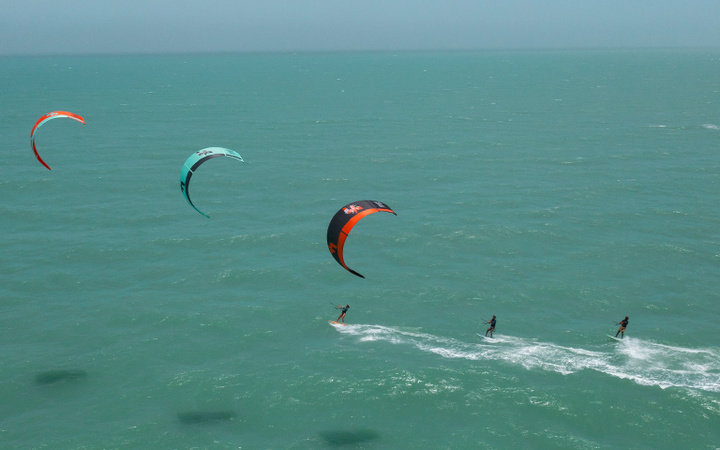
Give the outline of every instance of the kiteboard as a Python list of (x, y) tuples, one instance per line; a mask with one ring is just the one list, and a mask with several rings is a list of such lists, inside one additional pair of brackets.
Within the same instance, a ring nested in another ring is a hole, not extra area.
[(486, 336), (478, 333), (477, 335), (484, 339), (484, 340), (491, 341), (495, 341), (496, 339), (492, 337)]
[(339, 325), (347, 325), (344, 323), (342, 323), (334, 321), (329, 321), (330, 324)]
[(622, 341), (622, 339), (611, 335), (606, 335), (610, 338), (616, 341)]

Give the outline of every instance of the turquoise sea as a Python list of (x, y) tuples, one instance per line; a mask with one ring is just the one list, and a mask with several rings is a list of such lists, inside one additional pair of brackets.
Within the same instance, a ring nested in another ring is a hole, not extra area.
[[(7, 57), (0, 59), (0, 193), (0, 278), (0, 449), (401, 449), (525, 448), (530, 449), (720, 449), (720, 50), (638, 50), (634, 51), (580, 51)], [(356, 225), (345, 244), (345, 262), (367, 278), (354, 277), (334, 261), (325, 243), (328, 221), (343, 205), (363, 199), (383, 201), (398, 213), (369, 215)], [(192, 179), (192, 200), (212, 218), (200, 216), (183, 198), (178, 181), (182, 164), (194, 151), (215, 146), (238, 151), (245, 163), (218, 157), (201, 166)], [(80, 114), (86, 124), (63, 118), (47, 122), (36, 132), (36, 145), (51, 172), (35, 159), (29, 141), (31, 126), (44, 114), (57, 109)], [(339, 314), (333, 305), (348, 303), (347, 326), (329, 325)], [(609, 339), (625, 315), (631, 319), (623, 340)], [(482, 337), (493, 314), (498, 320), (494, 341)]]

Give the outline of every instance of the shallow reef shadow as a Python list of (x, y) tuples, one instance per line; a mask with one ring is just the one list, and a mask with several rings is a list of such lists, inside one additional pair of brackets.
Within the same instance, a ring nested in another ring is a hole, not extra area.
[(87, 371), (76, 369), (70, 369), (68, 370), (54, 370), (38, 373), (35, 378), (36, 385), (48, 385), (63, 382), (77, 381), (87, 377)]
[(189, 425), (207, 424), (216, 423), (233, 420), (237, 415), (232, 411), (226, 410), (224, 411), (192, 411), (182, 412), (177, 414), (178, 419), (182, 424)]

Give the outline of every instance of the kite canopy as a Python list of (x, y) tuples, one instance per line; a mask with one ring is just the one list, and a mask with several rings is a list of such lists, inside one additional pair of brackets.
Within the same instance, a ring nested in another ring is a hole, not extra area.
[(70, 112), (64, 111), (55, 111), (46, 114), (39, 119), (35, 124), (32, 129), (31, 134), (31, 145), (35, 155), (39, 162), (49, 170), (51, 169), (43, 160), (40, 156), (36, 148), (34, 139), (35, 133), (38, 128), (45, 123), (50, 120), (63, 117), (70, 118), (85, 124), (84, 119), (80, 116), (76, 114)]
[(181, 190), (188, 203), (197, 211), (204, 216), (209, 218), (209, 216), (197, 208), (190, 199), (189, 192), (189, 186), (190, 180), (195, 170), (203, 163), (210, 159), (218, 157), (228, 157), (244, 162), (241, 156), (234, 151), (225, 148), (215, 147), (209, 147), (194, 153), (186, 160), (181, 170), (180, 183)]
[(329, 224), (327, 234), (327, 241), (329, 250), (337, 262), (350, 272), (364, 279), (364, 276), (349, 268), (344, 262), (343, 251), (344, 244), (351, 230), (359, 220), (368, 215), (378, 212), (388, 212), (397, 215), (395, 212), (382, 202), (371, 200), (361, 200), (349, 204), (340, 209), (333, 217)]

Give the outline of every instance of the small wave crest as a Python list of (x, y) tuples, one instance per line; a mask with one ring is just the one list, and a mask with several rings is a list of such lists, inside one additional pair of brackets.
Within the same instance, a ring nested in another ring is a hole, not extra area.
[(713, 349), (695, 349), (666, 345), (636, 338), (627, 337), (621, 341), (605, 344), (594, 350), (564, 346), (532, 339), (509, 336), (497, 336), (491, 340), (484, 339), (479, 342), (470, 342), (409, 330), (377, 325), (349, 325), (336, 328), (343, 334), (355, 336), (362, 342), (380, 341), (398, 345), (411, 345), (421, 351), (434, 354), (444, 358), (454, 358), (474, 361), (487, 360), (501, 361), (530, 370), (541, 370), (560, 373), (565, 375), (585, 370), (593, 370), (623, 379), (629, 379), (640, 385), (657, 386), (661, 388), (679, 387), (720, 393), (720, 351)]

